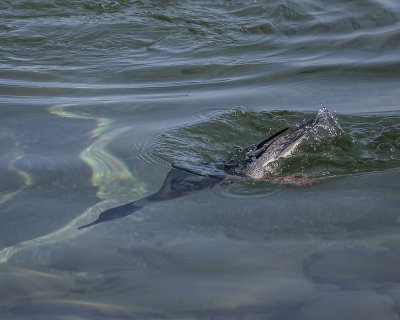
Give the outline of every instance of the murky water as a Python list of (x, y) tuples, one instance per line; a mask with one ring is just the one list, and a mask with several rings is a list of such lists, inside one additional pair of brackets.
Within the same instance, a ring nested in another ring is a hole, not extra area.
[[(400, 182), (400, 7), (396, 1), (218, 1), (210, 2), (180, 1), (23, 1), (0, 1), (0, 319), (399, 319), (400, 310)], [(245, 152), (284, 127), (294, 128), (315, 116), (322, 105), (330, 111), (326, 124), (308, 135), (292, 156), (274, 161), (274, 177), (265, 182), (242, 177)], [(150, 196), (159, 190), (172, 165), (202, 176), (223, 175), (220, 183), (170, 200), (150, 202), (130, 215), (80, 230), (76, 229), (95, 220), (102, 211)]]

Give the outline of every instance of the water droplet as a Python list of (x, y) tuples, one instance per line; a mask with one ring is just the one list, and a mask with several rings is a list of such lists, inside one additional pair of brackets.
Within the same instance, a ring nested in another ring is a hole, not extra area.
[(376, 151), (382, 154), (392, 155), (395, 151), (396, 150), (394, 146), (390, 143), (381, 143), (377, 146)]
[(328, 176), (330, 173), (330, 171), (328, 170), (323, 170), (321, 173), (322, 176)]
[(396, 147), (400, 147), (400, 137), (397, 137), (394, 142), (394, 143)]

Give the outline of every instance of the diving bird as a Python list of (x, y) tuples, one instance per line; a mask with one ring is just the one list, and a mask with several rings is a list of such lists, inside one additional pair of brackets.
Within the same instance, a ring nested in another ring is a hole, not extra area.
[(274, 170), (271, 165), (272, 163), (280, 158), (284, 158), (290, 156), (297, 148), (300, 144), (302, 140), (306, 137), (306, 133), (316, 126), (320, 120), (319, 113), (316, 117), (301, 125), (292, 133), (274, 139), (277, 135), (279, 136), (289, 128), (286, 128), (280, 131), (266, 140), (257, 145), (256, 150), (247, 156), (254, 157), (255, 161), (250, 165), (245, 174), (249, 177), (256, 179), (265, 179), (267, 175), (271, 174)]
[[(79, 227), (78, 229), (86, 228), (107, 221), (124, 217), (129, 215), (139, 210), (150, 203), (175, 199), (186, 195), (189, 193), (212, 187), (225, 179), (228, 175), (199, 175), (183, 168), (173, 167), (167, 175), (159, 191), (136, 201), (112, 208), (108, 209), (100, 214), (97, 220), (85, 225)], [(245, 163), (247, 168), (244, 171), (244, 176), (256, 179), (265, 179), (273, 173), (272, 163), (280, 158), (289, 156), (293, 153), (309, 131), (319, 123), (321, 118), (321, 111), (316, 117), (301, 125), (294, 132), (283, 135), (289, 128), (285, 128), (272, 135), (260, 143), (252, 150), (247, 153)]]

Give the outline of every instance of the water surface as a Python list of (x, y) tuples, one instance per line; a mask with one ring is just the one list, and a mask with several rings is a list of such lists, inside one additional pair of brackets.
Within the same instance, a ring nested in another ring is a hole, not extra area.
[[(119, 0), (49, 1), (0, 0), (0, 307), (3, 319), (308, 319), (398, 319), (400, 312), (399, 232), (400, 178), (400, 8), (396, 1), (209, 1), (143, 1)], [(240, 160), (246, 149), (286, 126), (292, 128), (314, 117), (322, 105), (332, 113), (334, 133), (326, 132), (309, 137), (292, 157), (276, 162), (276, 177), (300, 175), (317, 184), (313, 188), (291, 183), (231, 178), (213, 187), (170, 201), (154, 203), (129, 216), (77, 231), (77, 227), (94, 220), (103, 210), (145, 197), (159, 190), (173, 163), (199, 174), (219, 173), (224, 162)]]

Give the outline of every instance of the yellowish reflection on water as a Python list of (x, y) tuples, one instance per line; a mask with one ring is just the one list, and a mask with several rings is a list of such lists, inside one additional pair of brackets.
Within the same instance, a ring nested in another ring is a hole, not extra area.
[(8, 170), (12, 171), (17, 173), (21, 179), (19, 185), (18, 189), (8, 192), (0, 193), (0, 204), (5, 202), (11, 199), (15, 196), (25, 188), (32, 185), (32, 181), (31, 176), (27, 173), (15, 167), (14, 164), (15, 162), (24, 157), (24, 150), (20, 143), (19, 144), (17, 138), (15, 138), (13, 134), (8, 133), (6, 137), (7, 139), (11, 139), (15, 141), (15, 145), (11, 152), (7, 152), (10, 158), (8, 165)]
[[(99, 118), (95, 116), (77, 114), (67, 109), (73, 105), (56, 105), (48, 109), (50, 113), (66, 118), (85, 119), (91, 119), (96, 121), (97, 125), (95, 129), (90, 132), (90, 138), (97, 138), (91, 145), (81, 152), (79, 156), (92, 170), (92, 176), (91, 181), (93, 186), (98, 188), (97, 196), (102, 199), (108, 200), (96, 204), (86, 210), (63, 227), (49, 234), (33, 239), (25, 241), (13, 246), (4, 248), (0, 252), (0, 263), (5, 263), (14, 255), (21, 250), (27, 248), (67, 240), (83, 234), (90, 229), (77, 231), (77, 227), (97, 218), (98, 214), (111, 205), (106, 204), (115, 194), (127, 192), (134, 198), (140, 198), (148, 192), (147, 186), (132, 175), (128, 167), (108, 150), (108, 145), (115, 139), (130, 128), (126, 127), (118, 128), (113, 130), (109, 126), (111, 122), (109, 119)], [(25, 181), (25, 187), (32, 185), (32, 180), (29, 173), (15, 168)]]

